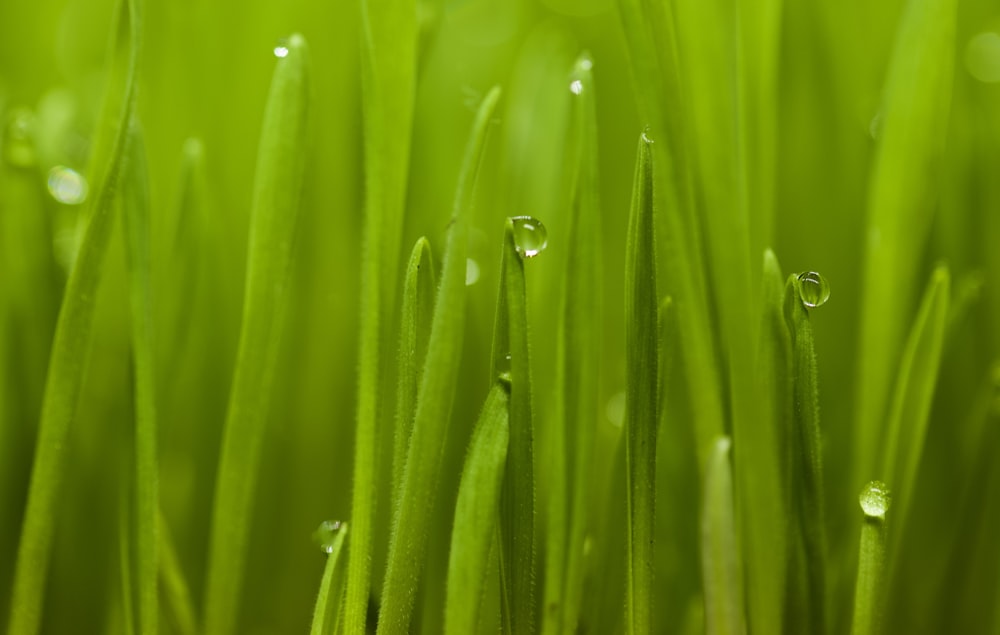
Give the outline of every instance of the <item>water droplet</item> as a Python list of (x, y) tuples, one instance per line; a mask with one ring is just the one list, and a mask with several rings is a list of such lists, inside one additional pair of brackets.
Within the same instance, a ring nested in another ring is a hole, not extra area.
[(573, 94), (580, 95), (583, 91), (583, 84), (581, 80), (575, 78), (570, 84), (570, 90)]
[(624, 422), (626, 403), (626, 394), (623, 390), (612, 396), (608, 401), (605, 408), (605, 415), (612, 425), (617, 428), (621, 428)]
[(333, 549), (333, 544), (337, 534), (340, 530), (342, 525), (342, 521), (327, 520), (322, 522), (313, 534), (313, 539), (325, 553), (331, 553)]
[(593, 66), (592, 60), (588, 57), (583, 57), (579, 62), (579, 66), (581, 70), (588, 71), (592, 70)]
[(514, 240), (518, 253), (524, 258), (531, 258), (537, 255), (547, 247), (547, 230), (540, 221), (530, 216), (517, 216), (511, 218), (513, 225)]
[(468, 258), (467, 261), (465, 281), (466, 286), (470, 286), (476, 283), (480, 277), (480, 268), (478, 264), (474, 259)]
[(880, 481), (870, 481), (859, 496), (859, 501), (865, 515), (869, 517), (883, 518), (889, 507), (891, 502), (891, 495), (885, 484)]
[(278, 40), (278, 44), (274, 47), (273, 52), (274, 56), (280, 58), (284, 58), (288, 55), (289, 51), (288, 45), (289, 43), (287, 38), (283, 38)]
[(654, 142), (649, 133), (650, 129), (649, 126), (646, 126), (643, 131), (641, 135), (642, 141), (648, 144), (653, 144)]
[(8, 117), (3, 137), (3, 152), (5, 160), (14, 167), (32, 167), (35, 163), (35, 150), (33, 132), (35, 118), (33, 113), (26, 108), (19, 108), (13, 110)]
[(818, 272), (805, 272), (798, 275), (800, 297), (804, 305), (810, 308), (818, 307), (826, 303), (830, 296), (830, 287), (828, 282)]
[(989, 83), (1000, 82), (1000, 34), (993, 32), (985, 32), (972, 37), (967, 44), (965, 52), (965, 66), (970, 75), (980, 82)]
[(55, 166), (49, 172), (47, 182), (48, 191), (58, 202), (68, 205), (79, 205), (85, 201), (88, 193), (88, 185), (85, 177), (73, 169), (63, 166)]

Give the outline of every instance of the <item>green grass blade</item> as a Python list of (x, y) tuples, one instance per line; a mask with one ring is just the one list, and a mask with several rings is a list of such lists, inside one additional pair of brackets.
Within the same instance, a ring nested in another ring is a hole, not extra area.
[(440, 475), (443, 448), (458, 375), (464, 320), (467, 216), (472, 203), (474, 190), (490, 124), (500, 93), (499, 88), (493, 88), (485, 98), (478, 111), (459, 176), (455, 202), (445, 246), (440, 285), (435, 305), (423, 375), (420, 386), (399, 504), (394, 514), (387, 570), (382, 593), (383, 601), (379, 618), (378, 634), (404, 633), (408, 631), (423, 562)]
[(216, 483), (204, 608), (206, 633), (228, 635), (236, 630), (251, 512), (271, 387), (281, 335), (288, 275), (308, 138), (309, 65), (307, 44), (300, 34), (289, 37), (287, 55), (277, 62), (266, 107), (259, 146), (252, 210), (242, 327)]
[(792, 339), (792, 387), (793, 403), (791, 439), (792, 453), (790, 481), (793, 485), (794, 510), (802, 546), (801, 565), (806, 574), (804, 604), (800, 609), (804, 612), (805, 625), (788, 625), (793, 632), (808, 632), (820, 635), (827, 632), (828, 565), (822, 459), (822, 443), (819, 417), (817, 364), (812, 328), (808, 312), (800, 297), (800, 282), (796, 275), (791, 275), (786, 283), (784, 301), (784, 314)]
[(160, 583), (166, 601), (164, 605), (167, 613), (172, 616), (174, 628), (179, 635), (195, 635), (197, 620), (190, 589), (179, 560), (171, 533), (162, 512), (158, 512), (159, 566)]
[(702, 536), (702, 563), (705, 604), (706, 635), (743, 635), (746, 631), (740, 557), (737, 541), (734, 507), (732, 473), (729, 456), (732, 443), (728, 437), (720, 437), (715, 444), (705, 475), (701, 528)]
[(851, 635), (877, 635), (882, 633), (882, 620), (885, 608), (886, 564), (886, 545), (888, 534), (886, 528), (886, 514), (888, 506), (889, 493), (881, 483), (874, 482), (869, 484), (861, 494), (860, 500), (864, 515), (862, 525), (852, 628)]
[[(572, 80), (580, 82), (581, 92), (573, 96), (572, 131), (578, 141), (572, 207), (567, 238), (566, 272), (558, 332), (558, 364), (557, 403), (561, 409), (561, 418), (554, 421), (566, 440), (567, 462), (566, 468), (569, 481), (566, 555), (564, 571), (546, 570), (546, 579), (557, 575), (563, 584), (560, 633), (577, 633), (582, 612), (583, 584), (585, 568), (584, 545), (591, 521), (590, 501), (595, 490), (591, 464), (597, 420), (600, 371), (600, 348), (593, 343), (601, 340), (601, 296), (600, 205), (597, 166), (598, 153), (594, 87), (589, 56), (583, 53), (575, 64)], [(545, 606), (549, 605), (551, 597), (547, 592)]]
[(151, 269), (150, 203), (145, 145), (138, 125), (133, 125), (128, 144), (122, 195), (122, 201), (128, 271), (134, 387), (135, 423), (135, 468), (134, 543), (137, 557), (136, 578), (138, 589), (139, 630), (144, 634), (155, 635), (158, 631), (158, 518), (159, 500), (158, 487), (156, 383), (154, 365)]
[(510, 620), (504, 623), (505, 631), (515, 633), (532, 633), (535, 629), (535, 500), (534, 429), (524, 265), (515, 240), (513, 222), (508, 218), (505, 228), (501, 264), (501, 275), (492, 353), (494, 374), (499, 375), (509, 371), (511, 382), (510, 415), (510, 440), (501, 503), (501, 568), (503, 613)]
[(472, 437), (460, 482), (449, 556), (445, 613), (445, 635), (461, 635), (477, 632), (479, 613), (489, 568), (490, 548), (494, 540), (509, 439), (509, 400), (508, 389), (501, 379), (490, 390)]
[(883, 424), (909, 311), (917, 291), (912, 272), (919, 269), (934, 211), (951, 98), (957, 0), (910, 0), (899, 28), (883, 94), (882, 129), (869, 190), (865, 262), (862, 277), (863, 288), (860, 321), (859, 362), (855, 424), (855, 488), (874, 476)]
[(397, 269), (402, 234), (411, 141), (418, 38), (417, 3), (413, 0), (361, 0), (361, 78), (364, 107), (365, 212), (360, 311), (360, 332), (351, 522), (354, 530), (348, 563), (347, 596), (344, 624), (347, 635), (365, 635), (369, 602), (376, 503), (378, 494), (376, 452), (379, 447), (380, 395), (383, 391), (382, 358), (386, 354), (384, 342), (393, 325), (382, 317), (394, 315)]
[[(119, 579), (119, 589), (121, 604), (120, 608), (121, 612), (122, 628), (124, 635), (134, 635), (136, 631), (135, 606), (135, 587), (133, 583), (133, 535), (131, 517), (134, 507), (129, 498), (131, 489), (128, 479), (122, 479), (119, 486), (118, 535)], [(131, 461), (122, 460), (126, 464)]]
[(113, 226), (115, 197), (124, 155), (128, 128), (133, 112), (141, 26), (137, 0), (124, 0), (119, 4), (112, 56), (112, 67), (104, 108), (92, 158), (97, 185), (86, 231), (65, 291), (53, 342), (31, 477), (31, 481), (18, 551), (8, 632), (14, 635), (34, 635), (39, 629), (52, 540), (55, 526), (69, 428), (75, 417), (93, 321), (96, 295)]
[(334, 627), (338, 620), (338, 610), (342, 597), (344, 569), (341, 556), (348, 528), (347, 523), (341, 523), (333, 540), (328, 548), (328, 554), (314, 610), (310, 635), (332, 635), (336, 632)]
[(625, 332), (626, 342), (626, 396), (625, 427), (628, 506), (627, 531), (628, 556), (626, 632), (632, 635), (650, 633), (652, 626), (652, 582), (654, 563), (653, 548), (655, 512), (656, 441), (659, 403), (658, 348), (659, 337), (653, 192), (653, 165), (652, 142), (643, 134), (639, 141), (626, 250)]
[(394, 510), (398, 505), (399, 497), (417, 398), (417, 393), (427, 348), (433, 314), (436, 279), (430, 245), (426, 238), (421, 237), (414, 246), (409, 259), (405, 275), (400, 327), (400, 339), (398, 355), (398, 382), (396, 408), (396, 425), (394, 437), (393, 458), (392, 504)]

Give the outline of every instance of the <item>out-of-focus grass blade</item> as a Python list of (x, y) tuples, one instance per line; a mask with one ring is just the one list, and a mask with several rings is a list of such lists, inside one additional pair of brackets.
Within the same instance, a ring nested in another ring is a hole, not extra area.
[(461, 635), (477, 632), (480, 606), (489, 570), (490, 548), (494, 540), (509, 439), (509, 397), (504, 380), (499, 379), (490, 390), (472, 437), (459, 487), (449, 558), (445, 612), (445, 635)]
[(795, 274), (787, 279), (784, 297), (784, 315), (791, 335), (792, 345), (791, 356), (793, 409), (792, 413), (790, 482), (793, 489), (792, 517), (796, 519), (802, 547), (798, 554), (800, 570), (805, 572), (805, 592), (801, 597), (804, 603), (797, 613), (806, 621), (801, 624), (790, 623), (786, 630), (792, 632), (807, 632), (819, 635), (827, 632), (827, 608), (828, 596), (827, 547), (822, 459), (822, 444), (819, 417), (817, 365), (811, 321), (800, 295), (800, 282)]
[(882, 619), (885, 607), (886, 549), (887, 535), (885, 518), (889, 503), (889, 492), (882, 483), (872, 482), (861, 492), (860, 501), (864, 516), (862, 525), (852, 628), (851, 635), (879, 635), (882, 631)]
[[(905, 526), (917, 479), (917, 473), (920, 462), (939, 370), (947, 322), (950, 293), (950, 276), (947, 267), (939, 266), (933, 274), (904, 350), (884, 442), (881, 472), (887, 481), (895, 484), (895, 517), (899, 519), (898, 525)], [(893, 530), (892, 554), (898, 553), (899, 530)]]
[[(559, 530), (565, 545), (565, 565), (546, 568), (546, 608), (553, 600), (561, 603), (556, 633), (576, 633), (581, 619), (584, 572), (584, 545), (592, 517), (589, 503), (595, 491), (591, 460), (597, 421), (600, 367), (600, 347), (593, 344), (601, 340), (601, 307), (600, 206), (597, 167), (597, 130), (591, 58), (586, 52), (577, 59), (571, 78), (571, 82), (572, 92), (572, 137), (576, 139), (575, 176), (572, 187), (572, 206), (567, 237), (566, 272), (558, 332), (557, 405), (559, 416), (554, 419), (558, 435), (564, 439), (563, 450), (566, 454), (564, 478), (568, 478), (566, 528)], [(554, 598), (548, 591), (550, 577), (563, 586)], [(547, 550), (550, 559), (553, 552), (551, 545)]]
[(414, 246), (409, 259), (405, 275), (403, 301), (401, 309), (400, 338), (398, 357), (398, 383), (396, 409), (396, 426), (394, 438), (392, 497), (393, 509), (397, 507), (417, 397), (417, 392), (427, 348), (433, 314), (436, 281), (430, 245), (426, 238), (421, 237)]
[(156, 635), (159, 624), (158, 591), (158, 520), (159, 500), (158, 487), (156, 383), (153, 338), (153, 301), (151, 284), (150, 205), (145, 146), (140, 128), (133, 123), (127, 147), (122, 192), (131, 322), (132, 367), (134, 387), (135, 428), (134, 437), (135, 496), (133, 529), (136, 560), (135, 578), (138, 586), (138, 624), (141, 634)]
[(535, 505), (534, 426), (532, 406), (532, 391), (524, 265), (515, 240), (513, 221), (508, 219), (505, 226), (501, 262), (501, 274), (493, 343), (493, 372), (497, 375), (510, 374), (510, 437), (501, 500), (501, 549), (500, 560), (503, 626), (505, 633), (532, 633), (535, 629)]
[(308, 139), (309, 65), (307, 44), (297, 33), (288, 39), (286, 56), (278, 60), (271, 84), (259, 145), (250, 227), (246, 284), (241, 333), (217, 477), (204, 607), (205, 633), (228, 635), (236, 630), (253, 499), (271, 387), (281, 336), (288, 276)]
[(169, 528), (161, 511), (158, 515), (159, 560), (159, 571), (161, 587), (165, 598), (164, 607), (173, 619), (174, 629), (181, 635), (196, 635), (196, 616), (189, 586), (182, 569)]
[(361, 279), (359, 359), (351, 521), (353, 526), (351, 548), (348, 557), (347, 599), (343, 624), (348, 635), (365, 635), (369, 601), (376, 501), (378, 496), (376, 454), (381, 404), (383, 357), (392, 323), (381, 318), (394, 315), (398, 257), (400, 249), (410, 153), (418, 39), (417, 3), (413, 0), (361, 0), (361, 75), (363, 102), (365, 181), (365, 216)]
[(644, 133), (639, 140), (626, 252), (625, 328), (626, 346), (626, 396), (625, 427), (628, 510), (627, 524), (628, 564), (626, 603), (626, 632), (632, 634), (650, 633), (652, 626), (652, 581), (654, 565), (653, 550), (655, 511), (656, 442), (659, 406), (658, 351), (659, 339), (654, 207), (653, 202), (653, 168), (652, 143)]
[[(908, 315), (916, 291), (912, 272), (918, 270), (933, 214), (938, 183), (937, 170), (943, 150), (951, 99), (957, 0), (910, 0), (897, 36), (883, 95), (881, 135), (870, 184), (861, 312), (855, 424), (855, 484), (858, 489), (871, 478), (878, 461), (877, 449), (883, 430), (892, 377), (896, 369)], [(902, 494), (906, 484), (894, 481), (894, 486)]]
[[(135, 588), (133, 584), (133, 566), (132, 562), (133, 542), (133, 535), (131, 517), (134, 507), (130, 498), (131, 489), (129, 479), (122, 479), (119, 484), (118, 537), (119, 577), (122, 629), (125, 635), (134, 635), (136, 631), (136, 625), (134, 603)], [(127, 465), (131, 464), (131, 460), (122, 460), (123, 464)], [(123, 469), (123, 473), (128, 473), (129, 469)]]
[(387, 572), (384, 582), (378, 629), (379, 634), (408, 632), (416, 592), (418, 588), (439, 481), (442, 455), (458, 375), (464, 320), (467, 218), (491, 120), (500, 94), (496, 86), (487, 94), (478, 111), (459, 176), (455, 202), (445, 247), (440, 284), (436, 300), (424, 368), (417, 399), (417, 404), (398, 505), (394, 513)]
[(324, 570), (314, 610), (310, 635), (333, 635), (338, 618), (338, 613), (342, 598), (344, 570), (341, 555), (348, 529), (347, 523), (341, 523), (330, 545), (323, 548), (328, 551), (327, 561)]
[(69, 428), (75, 416), (93, 320), (97, 290), (114, 221), (115, 196), (124, 157), (128, 129), (133, 113), (141, 29), (139, 0), (122, 0), (118, 6), (112, 58), (112, 67), (92, 158), (97, 185), (86, 231), (65, 291), (53, 342), (31, 477), (31, 481), (18, 552), (8, 632), (14, 635), (34, 635), (39, 629), (52, 540), (57, 516), (56, 510), (64, 469), (64, 459)]
[(737, 419), (740, 425), (734, 425), (734, 472), (747, 584), (748, 617), (751, 633), (781, 633), (787, 562), (786, 534), (789, 521), (788, 498), (786, 488), (788, 465), (787, 457), (791, 399), (789, 376), (790, 336), (783, 315), (784, 280), (777, 259), (770, 249), (764, 255), (761, 291), (761, 322), (756, 355), (756, 420), (748, 417)]
[(741, 635), (746, 633), (740, 556), (737, 542), (733, 495), (732, 472), (729, 459), (731, 440), (727, 437), (720, 437), (716, 443), (705, 473), (704, 494), (701, 525), (703, 585), (705, 597), (705, 632), (709, 635)]

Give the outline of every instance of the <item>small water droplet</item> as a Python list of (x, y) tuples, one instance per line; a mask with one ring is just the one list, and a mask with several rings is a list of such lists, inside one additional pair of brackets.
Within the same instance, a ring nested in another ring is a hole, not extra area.
[(626, 403), (626, 394), (623, 390), (612, 396), (608, 401), (605, 408), (605, 415), (612, 425), (617, 428), (621, 428), (624, 422)]
[(466, 286), (470, 286), (476, 283), (480, 277), (480, 268), (478, 264), (474, 259), (468, 258), (467, 261), (465, 281)]
[(288, 55), (289, 51), (288, 46), (289, 42), (287, 38), (281, 38), (273, 49), (273, 53), (276, 57), (280, 58), (284, 58)]
[(827, 302), (830, 296), (830, 286), (826, 279), (816, 272), (804, 272), (798, 275), (800, 297), (804, 305), (810, 308), (820, 307)]
[(570, 90), (573, 94), (580, 95), (583, 91), (583, 82), (578, 79), (574, 79), (570, 84)]
[(313, 539), (325, 553), (331, 553), (333, 550), (333, 544), (337, 534), (340, 530), (342, 525), (342, 521), (327, 520), (322, 522), (313, 534)]
[(28, 108), (17, 108), (12, 111), (8, 117), (3, 137), (3, 154), (6, 161), (11, 165), (17, 167), (30, 167), (34, 165), (36, 160), (34, 141), (34, 115)]
[(512, 382), (511, 365), (511, 356), (509, 353), (502, 358), (498, 360), (496, 366), (497, 377), (503, 384), (509, 388)]
[(518, 253), (524, 258), (531, 258), (537, 255), (547, 247), (547, 230), (540, 221), (530, 216), (516, 216), (511, 218), (513, 224), (514, 240)]
[(592, 70), (593, 66), (592, 60), (588, 57), (583, 57), (579, 62), (579, 66), (581, 70), (588, 71)]
[(649, 133), (651, 127), (646, 126), (643, 131), (641, 135), (642, 141), (648, 144), (653, 144), (654, 142)]
[(870, 481), (859, 495), (859, 502), (865, 515), (869, 517), (884, 518), (891, 502), (891, 495), (885, 484), (880, 481)]
[(965, 66), (970, 75), (980, 82), (987, 83), (995, 83), (1000, 82), (1000, 34), (993, 32), (984, 32), (972, 37), (967, 44), (965, 52)]
[(73, 169), (63, 166), (55, 166), (49, 172), (47, 182), (48, 191), (57, 201), (66, 205), (79, 205), (86, 200), (88, 193), (88, 183), (82, 175)]

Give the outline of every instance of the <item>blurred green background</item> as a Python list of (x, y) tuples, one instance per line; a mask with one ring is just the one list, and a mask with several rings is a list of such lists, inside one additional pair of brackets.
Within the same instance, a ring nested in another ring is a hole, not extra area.
[[(147, 142), (151, 175), (159, 384), (162, 507), (195, 599), (201, 598), (214, 476), (239, 326), (248, 219), (257, 141), (278, 38), (298, 30), (309, 40), (313, 62), (313, 132), (300, 218), (286, 334), (273, 399), (251, 535), (241, 633), (305, 632), (324, 560), (309, 536), (322, 519), (349, 520), (363, 193), (358, 5), (347, 1), (233, 2), (147, 2), (138, 109)], [(624, 377), (623, 299), (624, 243), (636, 138), (641, 130), (623, 35), (613, 0), (459, 0), (420, 2), (421, 39), (404, 251), (426, 234), (439, 257), (461, 155), (477, 101), (495, 83), (506, 90), (483, 170), (468, 247), (480, 275), (470, 286), (464, 360), (443, 482), (455, 485), (473, 419), (489, 384), (489, 357), (503, 218), (529, 213), (549, 229), (549, 249), (527, 264), (540, 443), (554, 374), (554, 328), (569, 200), (564, 148), (568, 72), (581, 49), (593, 54), (599, 129), (605, 315), (603, 404), (595, 475), (607, 472), (618, 430)], [(921, 490), (906, 548), (909, 575), (892, 596), (893, 632), (984, 632), (998, 595), (1000, 494), (995, 454), (1000, 378), (990, 371), (1000, 351), (1000, 159), (1000, 36), (973, 37), (1000, 30), (1000, 7), (988, 0), (960, 2), (953, 101), (938, 209), (914, 285), (922, 289), (934, 262), (945, 259), (953, 269), (956, 304), (967, 302), (950, 329), (921, 472)], [(852, 573), (858, 516), (849, 470), (868, 181), (879, 129), (880, 91), (904, 0), (788, 0), (782, 9), (777, 124), (776, 222), (769, 240), (787, 272), (817, 270), (832, 283), (832, 300), (815, 313), (832, 550)], [(6, 612), (51, 334), (82, 207), (61, 204), (47, 192), (48, 174), (57, 165), (83, 172), (102, 90), (113, 4), (110, 0), (0, 2), (0, 104), (9, 144), (19, 123), (30, 121), (36, 152), (26, 164), (5, 156), (0, 177), (0, 616)], [(114, 633), (117, 597), (117, 510), (122, 454), (132, 419), (123, 251), (118, 238), (108, 259), (80, 413), (73, 426), (43, 628), (48, 633)], [(688, 571), (688, 582), (663, 574), (662, 630), (675, 633), (699, 587), (694, 535), (697, 495), (663, 490), (663, 571)], [(193, 208), (180, 200), (183, 150), (192, 137), (204, 148), (203, 204)], [(690, 469), (684, 444), (664, 433), (668, 471)], [(443, 576), (445, 537), (432, 544), (427, 576)], [(447, 536), (454, 486), (439, 497), (441, 531)], [(847, 572), (834, 604), (849, 602), (853, 580)], [(959, 527), (956, 543), (939, 540), (943, 526)], [(981, 421), (988, 425), (985, 448), (971, 430)], [(385, 556), (385, 537), (376, 541), (376, 573)], [(388, 533), (389, 516), (382, 504), (377, 523)]]

